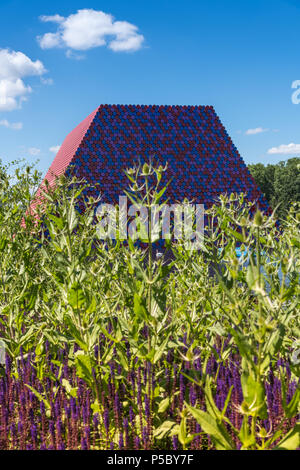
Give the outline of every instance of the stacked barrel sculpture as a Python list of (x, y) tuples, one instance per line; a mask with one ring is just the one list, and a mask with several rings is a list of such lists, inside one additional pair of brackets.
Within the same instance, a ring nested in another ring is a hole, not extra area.
[(221, 193), (244, 192), (249, 200), (256, 201), (261, 210), (267, 210), (267, 204), (244, 162), (212, 106), (101, 105), (70, 133), (66, 138), (56, 156), (45, 178), (51, 184), (56, 176), (74, 174), (78, 177), (99, 185), (104, 200), (109, 203), (117, 203), (119, 196), (128, 185), (128, 180), (122, 170), (133, 165), (139, 159), (157, 158), (162, 164), (168, 161), (168, 169), (165, 175), (166, 181), (172, 180), (165, 195), (173, 202), (182, 201), (186, 198), (195, 203), (209, 207)]

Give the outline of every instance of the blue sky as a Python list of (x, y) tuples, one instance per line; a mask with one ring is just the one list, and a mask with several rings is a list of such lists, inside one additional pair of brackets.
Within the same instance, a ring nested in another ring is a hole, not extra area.
[(38, 167), (44, 174), (54, 158), (55, 149), (78, 123), (101, 104), (168, 104), (213, 105), (246, 163), (272, 163), (300, 155), (300, 83), (299, 48), (300, 0), (134, 0), (72, 1), (0, 0), (0, 157), (4, 162), (23, 157), (29, 162), (39, 159)]

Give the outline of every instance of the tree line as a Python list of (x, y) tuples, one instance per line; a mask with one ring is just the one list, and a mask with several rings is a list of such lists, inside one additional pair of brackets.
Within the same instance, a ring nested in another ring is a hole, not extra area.
[(261, 163), (253, 164), (248, 166), (250, 172), (273, 210), (277, 208), (276, 212), (280, 218), (285, 217), (290, 207), (291, 203), (296, 202), (300, 202), (300, 157), (296, 157), (274, 164), (269, 164), (265, 165)]

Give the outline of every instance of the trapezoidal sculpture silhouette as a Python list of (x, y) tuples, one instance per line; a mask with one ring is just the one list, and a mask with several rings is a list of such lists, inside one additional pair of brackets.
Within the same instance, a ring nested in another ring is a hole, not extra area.
[(63, 143), (45, 177), (51, 185), (56, 177), (62, 174), (68, 175), (73, 174), (90, 182), (99, 184), (104, 202), (118, 203), (118, 198), (128, 186), (128, 180), (122, 170), (133, 166), (139, 158), (148, 158), (153, 156), (159, 159), (160, 163), (168, 162), (168, 169), (165, 176), (167, 180), (173, 179), (166, 192), (170, 202), (182, 201), (186, 198), (199, 204), (204, 204), (207, 209), (221, 193), (243, 192), (247, 194), (247, 199), (255, 201), (262, 210), (268, 210), (268, 206), (263, 196), (212, 106), (183, 106), (101, 105), (70, 133)]

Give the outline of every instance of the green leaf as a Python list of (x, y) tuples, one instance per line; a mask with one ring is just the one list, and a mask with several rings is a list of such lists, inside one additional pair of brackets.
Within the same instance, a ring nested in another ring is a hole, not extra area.
[(241, 442), (243, 447), (241, 448), (244, 450), (255, 445), (256, 441), (255, 442), (255, 438), (251, 433), (249, 427), (248, 420), (248, 416), (244, 416), (241, 428), (238, 436)]
[(42, 343), (38, 343), (35, 349), (35, 352), (36, 356), (41, 356), (43, 354), (44, 350), (44, 345)]
[(165, 351), (167, 352), (167, 351), (166, 347), (169, 340), (169, 336), (171, 335), (168, 335), (166, 339), (164, 341), (156, 351), (153, 359), (153, 363), (156, 364), (160, 359)]
[(176, 424), (176, 422), (168, 420), (167, 420), (161, 424), (158, 428), (154, 430), (153, 436), (157, 439), (160, 440), (164, 438), (165, 436), (169, 434)]
[(97, 302), (95, 297), (94, 294), (88, 304), (88, 307), (86, 309), (86, 313), (90, 314), (91, 313), (95, 312), (95, 311), (97, 307)]
[(110, 347), (109, 348), (108, 347), (102, 357), (102, 360), (104, 364), (108, 364), (110, 362), (114, 355), (114, 348)]
[(289, 431), (286, 435), (277, 445), (274, 449), (275, 450), (295, 450), (299, 448), (300, 446), (300, 423), (297, 423), (294, 427), (294, 428)]
[(80, 286), (80, 284), (76, 282), (71, 287), (68, 293), (68, 301), (71, 307), (75, 310), (81, 309), (85, 304), (86, 302), (86, 297), (84, 292)]
[(31, 386), (29, 384), (25, 384), (26, 387), (30, 389), (33, 394), (38, 398), (41, 403), (41, 400), (44, 404), (46, 409), (51, 410), (51, 407), (49, 401), (43, 397), (40, 393)]
[(231, 333), (242, 357), (248, 362), (252, 369), (256, 368), (254, 362), (252, 358), (255, 354), (255, 351), (251, 345), (239, 330), (234, 328), (228, 327), (229, 332)]
[(212, 382), (212, 378), (208, 376), (207, 375), (205, 386), (205, 400), (208, 413), (216, 419), (216, 420), (221, 422), (222, 418), (222, 414), (221, 412), (216, 405), (214, 401), (214, 400), (211, 387)]
[(246, 242), (245, 241), (243, 236), (242, 233), (240, 233), (229, 228), (227, 228), (228, 233), (229, 233), (235, 238), (242, 243)]
[(54, 221), (55, 226), (60, 230), (64, 229), (63, 228), (64, 223), (63, 219), (56, 216), (52, 214), (49, 214), (48, 217), (53, 223)]
[(222, 412), (222, 420), (225, 416), (225, 415), (231, 396), (234, 386), (231, 386), (231, 387), (227, 395), (224, 405)]
[(69, 395), (75, 398), (77, 395), (77, 393), (78, 387), (72, 387), (69, 381), (65, 379), (62, 379), (62, 384), (68, 394)]
[(182, 418), (179, 427), (178, 438), (180, 443), (185, 447), (186, 437), (186, 419), (184, 418)]
[(249, 289), (253, 289), (257, 286), (259, 278), (259, 269), (257, 266), (249, 264), (248, 268), (247, 269), (246, 279)]
[(64, 321), (66, 325), (68, 328), (69, 332), (71, 335), (75, 340), (78, 345), (82, 349), (86, 352), (88, 352), (88, 346), (82, 337), (81, 332), (77, 329), (72, 320), (68, 315), (65, 315), (64, 317)]
[(208, 413), (190, 406), (186, 404), (188, 410), (200, 425), (203, 431), (208, 435), (209, 435), (215, 446), (217, 450), (234, 450), (235, 447), (227, 431), (223, 425), (218, 423), (216, 419)]
[(0, 242), (0, 252), (4, 251), (8, 243), (7, 239), (3, 238), (5, 239), (1, 239)]
[(300, 241), (298, 239), (294, 238), (293, 239), (292, 237), (291, 242), (292, 245), (298, 247), (296, 248), (300, 248)]
[(163, 413), (169, 408), (170, 404), (170, 397), (168, 397), (164, 399), (160, 402), (158, 409), (158, 413)]
[(145, 302), (143, 301), (138, 293), (134, 293), (134, 312), (136, 316), (142, 319), (147, 321), (148, 320), (147, 311), (145, 307)]
[(98, 400), (95, 400), (94, 403), (91, 404), (91, 407), (93, 411), (93, 414), (98, 414), (103, 413), (103, 406), (100, 404), (99, 404)]
[(251, 375), (244, 371), (241, 376), (241, 381), (243, 393), (244, 400), (247, 405), (249, 412), (249, 416), (258, 416), (263, 419), (267, 419), (268, 417), (267, 409), (266, 404), (266, 395), (264, 385), (260, 382), (256, 381)]
[(263, 356), (264, 358), (261, 365), (262, 371), (266, 370), (275, 354), (280, 350), (284, 338), (285, 332), (285, 328), (281, 323), (272, 334), (271, 334), (263, 348)]
[(129, 370), (129, 366), (127, 358), (123, 351), (121, 347), (117, 344), (116, 346), (118, 351), (118, 356), (123, 369), (127, 372)]
[(69, 217), (68, 218), (69, 228), (70, 232), (74, 232), (73, 231), (77, 225), (78, 224), (78, 220), (74, 206), (72, 205), (70, 209)]
[(292, 418), (297, 415), (300, 409), (300, 387), (299, 384), (293, 396), (288, 405), (286, 403), (286, 387), (285, 380), (286, 379), (282, 378), (282, 404), (285, 414), (287, 418)]
[(154, 203), (157, 204), (157, 203), (162, 197), (166, 190), (168, 185), (164, 186), (166, 187), (163, 187), (161, 191), (155, 195), (155, 199)]
[(91, 358), (82, 351), (77, 351), (75, 354), (75, 362), (76, 372), (78, 376), (79, 377), (83, 379), (89, 386), (93, 386), (92, 364), (92, 362)]

